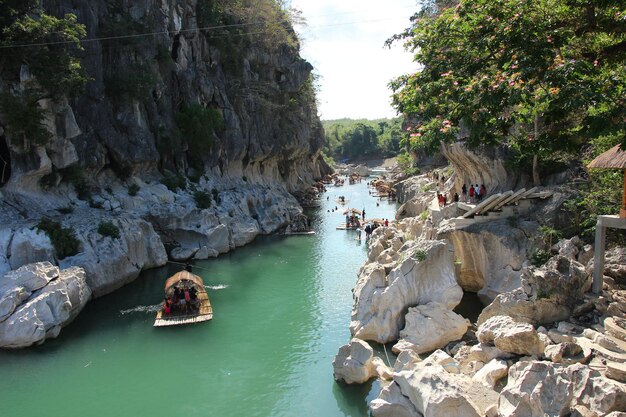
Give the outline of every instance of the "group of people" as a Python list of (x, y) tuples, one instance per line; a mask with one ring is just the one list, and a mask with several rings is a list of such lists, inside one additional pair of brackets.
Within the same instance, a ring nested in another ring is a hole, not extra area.
[[(382, 224), (380, 224), (376, 222), (371, 223), (367, 223), (363, 229), (365, 233), (366, 242), (367, 241), (369, 240), (373, 231), (377, 229), (379, 226), (383, 225), (386, 227), (390, 226), (389, 225), (389, 220), (384, 218)], [(361, 228), (357, 229), (357, 239), (361, 241), (361, 234), (362, 230), (360, 229)]]
[[(437, 192), (437, 196), (439, 205), (440, 207), (444, 207), (448, 204), (448, 200), (445, 194)], [(459, 202), (460, 199), (459, 194), (455, 192), (451, 197), (451, 200), (455, 203)]]
[(487, 193), (486, 188), (484, 184), (479, 185), (477, 184), (470, 184), (469, 189), (464, 183), (462, 189), (463, 202), (476, 203), (480, 203), (483, 199)]
[(173, 296), (169, 296), (163, 300), (163, 311), (165, 315), (176, 314), (190, 314), (197, 313), (199, 309), (199, 302), (196, 289), (193, 285), (189, 286), (175, 287)]

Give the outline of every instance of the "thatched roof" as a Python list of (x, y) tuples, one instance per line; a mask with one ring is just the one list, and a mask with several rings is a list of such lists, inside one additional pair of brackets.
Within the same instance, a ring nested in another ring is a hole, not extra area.
[(589, 168), (613, 168), (626, 169), (626, 151), (620, 150), (620, 145), (616, 145), (616, 146), (607, 151), (603, 153), (597, 157), (586, 166)]
[(187, 285), (194, 285), (198, 287), (198, 289), (204, 289), (204, 284), (202, 278), (185, 270), (184, 270), (177, 273), (171, 277), (167, 279), (165, 285), (165, 290), (167, 294), (171, 288), (173, 292), (173, 287), (181, 281), (189, 281), (182, 284)]

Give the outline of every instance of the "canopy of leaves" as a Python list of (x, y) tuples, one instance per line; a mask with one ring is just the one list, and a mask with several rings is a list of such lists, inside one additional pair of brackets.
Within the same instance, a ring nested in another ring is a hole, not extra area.
[[(214, 41), (222, 46), (233, 45), (241, 46), (252, 36), (271, 51), (283, 46), (298, 48), (299, 44), (297, 36), (292, 27), (294, 23), (302, 22), (301, 16), (299, 12), (287, 6), (287, 2), (283, 0), (198, 0), (196, 10), (199, 27), (206, 29), (205, 33), (208, 39)], [(221, 27), (226, 25), (230, 27)]]
[(399, 118), (389, 119), (370, 120), (362, 119), (357, 120), (347, 119), (332, 120), (323, 122), (326, 141), (325, 153), (337, 160), (365, 156), (396, 156), (400, 151), (400, 142), (402, 138), (402, 127), (403, 119)]
[(32, 74), (46, 93), (54, 97), (77, 92), (87, 80), (86, 76), (77, 56), (82, 49), (79, 41), (86, 36), (85, 26), (78, 23), (75, 15), (68, 14), (60, 18), (45, 14), (39, 6), (40, 1), (0, 1), (0, 47), (2, 51), (0, 55), (0, 70), (6, 79), (18, 81), (21, 65), (27, 64)]
[(413, 26), (390, 41), (404, 38), (406, 47), (415, 53), (415, 60), (422, 68), (415, 73), (399, 77), (390, 84), (394, 92), (394, 106), (412, 121), (410, 131), (405, 139), (412, 148), (433, 149), (442, 141), (451, 141), (463, 136), (471, 144), (495, 144), (510, 141), (523, 153), (545, 155), (559, 149), (573, 149), (590, 138), (619, 134), (626, 139), (626, 68), (623, 63), (626, 53), (626, 0), (462, 0), (454, 7), (426, 10), (414, 16)]

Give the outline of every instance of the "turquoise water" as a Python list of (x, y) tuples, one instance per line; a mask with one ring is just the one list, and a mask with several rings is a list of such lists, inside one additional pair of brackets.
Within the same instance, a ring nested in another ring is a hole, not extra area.
[(367, 217), (393, 218), (396, 205), (382, 200), (377, 208), (364, 183), (330, 188), (324, 196), (323, 207), (311, 213), (316, 236), (260, 237), (252, 244), (216, 259), (197, 263), (194, 272), (203, 276), (214, 308), (214, 318), (210, 322), (172, 328), (153, 328), (154, 308), (162, 298), (164, 280), (180, 268), (173, 266), (150, 271), (116, 293), (90, 302), (80, 316), (56, 338), (41, 346), (21, 351), (0, 351), (0, 415), (20, 417), (127, 416), (329, 416), (367, 416), (367, 403), (376, 393), (376, 387), (369, 385), (355, 387), (335, 384), (332, 374), (332, 361), (339, 347), (348, 341), (352, 293), (358, 270), (366, 258), (365, 243), (355, 240), (356, 232), (334, 230), (345, 219), (341, 212), (329, 213), (339, 194), (351, 200), (347, 206), (366, 210)]

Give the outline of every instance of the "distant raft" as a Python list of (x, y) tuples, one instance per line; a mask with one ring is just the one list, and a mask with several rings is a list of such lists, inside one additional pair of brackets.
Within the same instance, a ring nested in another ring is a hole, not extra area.
[(185, 303), (185, 309), (174, 306), (167, 315), (165, 309), (158, 310), (155, 320), (153, 327), (158, 327), (179, 325), (195, 323), (211, 320), (213, 316), (213, 312), (211, 304), (203, 282), (202, 278), (188, 271), (184, 270), (175, 274), (166, 280), (165, 285), (165, 298), (173, 299), (176, 288), (183, 290), (185, 289), (195, 291), (195, 299)]

